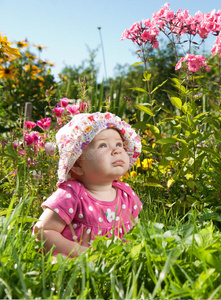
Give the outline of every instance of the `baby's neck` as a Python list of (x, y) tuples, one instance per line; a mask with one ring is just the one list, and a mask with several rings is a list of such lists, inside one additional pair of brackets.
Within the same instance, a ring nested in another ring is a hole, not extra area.
[(117, 194), (116, 190), (112, 185), (112, 181), (111, 183), (105, 184), (99, 185), (101, 184), (92, 184), (84, 183), (84, 186), (89, 193), (95, 198), (98, 200), (103, 201), (112, 201), (116, 198), (116, 194)]

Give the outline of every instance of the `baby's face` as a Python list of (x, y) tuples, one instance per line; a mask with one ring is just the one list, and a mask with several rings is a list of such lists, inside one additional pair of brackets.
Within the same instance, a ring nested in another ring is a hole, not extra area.
[(113, 129), (107, 129), (100, 132), (87, 147), (79, 159), (78, 162), (83, 171), (83, 178), (80, 180), (89, 180), (94, 182), (111, 181), (117, 179), (122, 176), (128, 171), (129, 167), (129, 157), (127, 153), (123, 147), (123, 142), (121, 136), (117, 130)]

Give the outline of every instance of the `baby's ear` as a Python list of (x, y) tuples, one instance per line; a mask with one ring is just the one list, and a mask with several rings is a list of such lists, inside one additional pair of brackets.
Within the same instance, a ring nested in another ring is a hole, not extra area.
[(71, 169), (71, 173), (72, 172), (77, 175), (79, 176), (83, 175), (83, 171), (78, 161), (77, 160)]

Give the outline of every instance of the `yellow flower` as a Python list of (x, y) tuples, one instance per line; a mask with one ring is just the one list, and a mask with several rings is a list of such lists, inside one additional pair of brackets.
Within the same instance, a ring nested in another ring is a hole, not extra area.
[(30, 60), (34, 61), (32, 60), (37, 59), (37, 57), (31, 54), (27, 51), (24, 53)]
[(17, 44), (18, 49), (19, 48), (28, 47), (29, 44), (26, 42), (26, 40), (22, 41), (18, 41)]
[(9, 43), (7, 40), (7, 38), (6, 36), (2, 37), (0, 34), (0, 55), (5, 53), (9, 55), (11, 57), (17, 57), (21, 56), (21, 55), (18, 49), (17, 48), (13, 48), (9, 46), (13, 43)]
[(130, 176), (128, 172), (124, 175), (125, 176), (120, 177), (120, 181), (123, 181), (124, 179), (128, 179)]
[(140, 158), (138, 156), (138, 158), (134, 165), (138, 168), (139, 167), (141, 167)]
[(15, 75), (16, 71), (15, 68), (14, 70), (12, 66), (11, 66), (4, 68), (1, 66), (0, 67), (0, 78), (2, 78), (13, 79)]
[(43, 65), (55, 66), (55, 64), (48, 62), (50, 61), (44, 60), (44, 61), (39, 59), (39, 61), (38, 62)]
[(38, 45), (33, 44), (34, 47), (38, 48), (38, 49), (41, 53), (43, 49), (47, 49), (49, 47), (45, 47)]
[(135, 177), (137, 176), (137, 172), (135, 171), (131, 171), (130, 173), (130, 177), (134, 178)]
[(62, 81), (65, 81), (63, 82), (67, 81), (67, 76), (64, 76), (64, 77), (59, 73), (58, 75)]
[(142, 167), (144, 170), (148, 170), (152, 168), (152, 165), (153, 159), (144, 159), (142, 162)]
[(25, 68), (26, 73), (28, 71), (32, 72), (31, 73), (31, 75), (35, 76), (37, 74), (41, 72), (41, 71), (37, 66), (33, 65), (26, 65)]

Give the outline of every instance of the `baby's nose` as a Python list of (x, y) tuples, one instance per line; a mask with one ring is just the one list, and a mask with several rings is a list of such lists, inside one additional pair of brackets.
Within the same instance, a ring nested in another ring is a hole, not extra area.
[(113, 155), (121, 153), (121, 148), (117, 147), (114, 147), (114, 148), (112, 152)]

